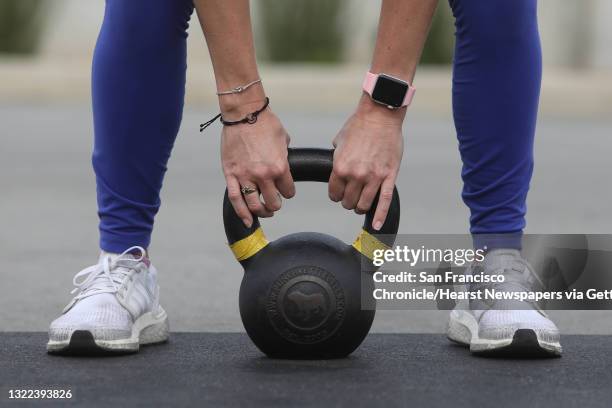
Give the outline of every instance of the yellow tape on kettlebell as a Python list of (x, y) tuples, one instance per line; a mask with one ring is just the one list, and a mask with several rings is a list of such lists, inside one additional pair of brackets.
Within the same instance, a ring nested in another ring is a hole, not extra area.
[(363, 228), (360, 234), (353, 243), (352, 246), (359, 252), (365, 256), (370, 259), (374, 258), (373, 252), (378, 249), (385, 250), (391, 248), (379, 240), (368, 232), (365, 230)]
[(267, 246), (269, 242), (265, 236), (261, 227), (259, 227), (250, 235), (230, 245), (230, 248), (238, 261), (242, 261), (247, 259), (253, 256), (266, 246)]

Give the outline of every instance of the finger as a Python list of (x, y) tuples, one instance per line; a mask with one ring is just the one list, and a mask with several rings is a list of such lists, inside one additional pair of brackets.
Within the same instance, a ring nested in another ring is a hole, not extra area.
[(260, 199), (259, 188), (256, 183), (247, 181), (245, 182), (240, 182), (241, 186), (254, 188), (258, 191), (251, 193), (243, 195), (244, 199), (249, 210), (254, 214), (260, 217), (270, 217), (274, 214), (272, 212), (265, 208)]
[(381, 184), (379, 180), (371, 180), (362, 190), (360, 197), (356, 206), (355, 211), (358, 214), (363, 214), (367, 213), (370, 209), (374, 200), (379, 189)]
[(291, 198), (295, 196), (295, 187), (293, 179), (289, 170), (285, 171), (276, 181), (276, 187), (282, 196), (286, 198)]
[(380, 230), (384, 223), (386, 219), (392, 201), (395, 184), (395, 176), (386, 178), (382, 185), (380, 191), (379, 199), (376, 211), (374, 216), (373, 223), (373, 227), (376, 231)]
[(337, 202), (341, 201), (343, 199), (346, 186), (346, 183), (344, 179), (339, 177), (333, 170), (329, 180), (328, 187), (328, 191), (329, 197), (332, 201)]
[(227, 187), (228, 191), (228, 197), (235, 211), (239, 218), (240, 218), (247, 228), (251, 227), (253, 220), (252, 215), (247, 206), (244, 199), (240, 189), (240, 185), (235, 177), (230, 176), (226, 178)]
[(345, 209), (350, 210), (355, 209), (356, 206), (362, 191), (363, 185), (362, 183), (356, 180), (352, 180), (347, 184), (342, 201), (342, 205)]
[(282, 205), (282, 201), (274, 182), (270, 180), (259, 182), (260, 190), (263, 196), (264, 206), (267, 210), (272, 212), (280, 210)]

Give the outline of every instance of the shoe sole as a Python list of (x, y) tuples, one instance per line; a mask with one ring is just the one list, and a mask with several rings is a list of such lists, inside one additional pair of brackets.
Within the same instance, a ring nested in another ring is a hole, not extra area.
[(135, 321), (132, 327), (132, 334), (130, 338), (111, 340), (104, 340), (96, 339), (92, 332), (88, 330), (75, 330), (71, 335), (69, 339), (64, 341), (54, 341), (50, 340), (47, 344), (47, 351), (51, 354), (76, 355), (130, 354), (138, 352), (141, 345), (145, 345), (162, 343), (168, 340), (169, 336), (169, 327), (168, 318), (166, 313), (160, 306), (160, 313), (154, 315), (151, 313), (145, 313)]
[(470, 312), (455, 310), (451, 312), (448, 326), (447, 337), (454, 342), (465, 346), (469, 346), (471, 353), (484, 356), (507, 357), (559, 357), (562, 352), (562, 348), (559, 342), (552, 342), (546, 341), (538, 337), (536, 331), (529, 329), (516, 329), (512, 337), (496, 340), (480, 338), (478, 334), (478, 324)]

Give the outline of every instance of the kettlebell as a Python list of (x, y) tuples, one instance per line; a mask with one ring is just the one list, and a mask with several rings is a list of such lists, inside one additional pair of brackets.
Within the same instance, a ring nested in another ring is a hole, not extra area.
[[(257, 347), (268, 357), (294, 359), (326, 359), (346, 357), (360, 345), (370, 330), (375, 314), (375, 301), (372, 296), (373, 282), (370, 269), (372, 254), (375, 249), (384, 249), (392, 246), (399, 227), (400, 207), (398, 192), (395, 188), (387, 219), (376, 237), (372, 225), (377, 199), (366, 215), (362, 230), (353, 244), (349, 245), (332, 236), (314, 232), (303, 232), (291, 234), (271, 242), (267, 240), (256, 216), (248, 229), (234, 211), (226, 191), (223, 206), (224, 227), (230, 248), (244, 270), (239, 296), (240, 315), (247, 334)], [(333, 150), (323, 149), (300, 148), (288, 150), (288, 161), (294, 181), (328, 182), (333, 166)]]

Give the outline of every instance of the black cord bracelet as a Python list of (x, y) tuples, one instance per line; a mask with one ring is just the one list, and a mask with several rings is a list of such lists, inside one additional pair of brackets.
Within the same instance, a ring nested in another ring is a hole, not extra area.
[(242, 124), (253, 124), (257, 122), (258, 116), (260, 114), (268, 107), (270, 102), (268, 97), (266, 97), (264, 105), (258, 110), (248, 114), (242, 119), (235, 121), (228, 121), (224, 120), (221, 113), (220, 113), (210, 120), (200, 125), (200, 133), (204, 130), (218, 119), (220, 119), (220, 122), (225, 126), (232, 126)]

